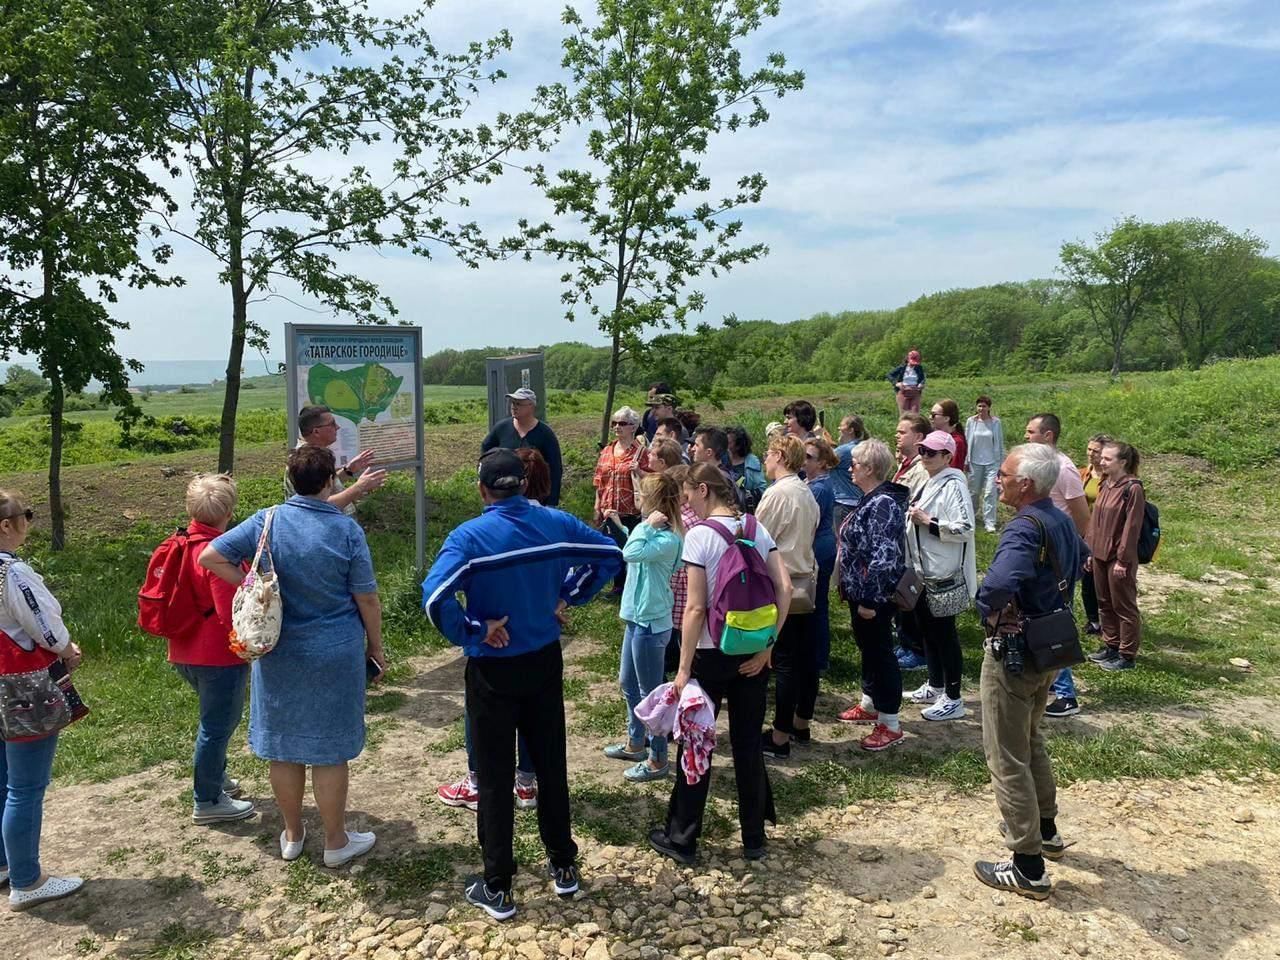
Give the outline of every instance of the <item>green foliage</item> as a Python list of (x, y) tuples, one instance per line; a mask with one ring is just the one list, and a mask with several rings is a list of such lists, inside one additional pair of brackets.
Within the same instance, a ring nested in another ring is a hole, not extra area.
[(740, 245), (741, 221), (730, 218), (736, 209), (760, 202), (766, 182), (760, 173), (741, 175), (729, 195), (707, 200), (714, 188), (701, 160), (714, 136), (768, 121), (764, 98), (801, 89), (804, 74), (786, 70), (782, 53), (768, 53), (762, 66), (745, 68), (741, 45), (780, 9), (776, 0), (597, 0), (596, 17), (589, 23), (572, 7), (566, 8), (562, 21), (571, 29), (564, 42), (563, 66), (572, 73), (572, 94), (553, 88), (544, 98), (552, 111), (572, 114), (587, 124), (587, 168), (560, 170), (552, 180), (538, 177), (558, 216), (576, 219), (583, 233), (572, 237), (546, 237), (542, 249), (567, 264), (562, 297), (570, 320), (582, 306), (612, 341), (601, 436), (604, 441), (621, 361), (644, 352), (646, 330), (685, 326), (687, 315), (703, 309), (705, 296), (686, 287), (705, 272), (713, 277), (767, 254), (764, 244)]
[[(230, 288), (233, 320), (228, 369), (239, 372), (245, 346), (265, 346), (267, 331), (248, 316), (248, 304), (284, 277), (327, 307), (362, 322), (384, 322), (398, 311), (374, 281), (340, 267), (338, 255), (359, 247), (403, 249), (422, 256), (444, 248), (471, 266), (501, 254), (475, 222), (450, 223), (446, 210), (469, 203), (462, 190), (492, 182), (513, 153), (546, 145), (542, 136), (557, 125), (557, 119), (531, 113), (499, 113), (494, 123), (468, 126), (458, 121), (480, 88), (504, 77), (490, 63), (512, 45), (506, 31), (457, 53), (439, 52), (424, 25), (427, 6), (393, 18), (371, 15), (364, 0), (307, 0), (286, 4), (255, 0), (230, 6), (216, 0), (187, 3), (187, 43), (171, 63), (172, 84), (179, 102), (172, 115), (172, 137), (183, 149), (193, 179), (196, 227), (185, 235), (214, 255)], [(321, 157), (340, 157), (381, 141), (394, 145), (394, 157), (382, 168), (344, 163), (343, 173), (332, 176)], [(232, 467), (239, 375), (227, 384), (219, 459), (222, 470)]]

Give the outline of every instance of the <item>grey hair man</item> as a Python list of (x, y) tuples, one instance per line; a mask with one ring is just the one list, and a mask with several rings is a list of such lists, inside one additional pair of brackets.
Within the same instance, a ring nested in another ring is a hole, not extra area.
[[(1000, 498), (1017, 512), (1006, 526), (976, 599), (978, 611), (988, 629), (980, 682), (984, 750), (1003, 824), (1002, 833), (1014, 856), (1005, 862), (975, 862), (974, 873), (983, 884), (1034, 899), (1046, 899), (1052, 890), (1043, 858), (1060, 859), (1066, 849), (1056, 826), (1056, 787), (1040, 724), (1056, 671), (1038, 672), (1026, 661), (1019, 672), (1007, 654), (999, 660), (993, 639), (1019, 615), (1029, 617), (1050, 613), (1065, 605), (1070, 607), (1084, 547), (1069, 516), (1054, 506), (1050, 493), (1059, 476), (1058, 452), (1049, 444), (1029, 443), (1012, 448), (996, 474)], [(1065, 579), (1065, 590), (1054, 569)]]

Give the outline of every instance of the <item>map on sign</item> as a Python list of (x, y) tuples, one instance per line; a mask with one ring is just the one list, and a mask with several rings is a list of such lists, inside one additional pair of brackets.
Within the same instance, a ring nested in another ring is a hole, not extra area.
[(369, 363), (355, 367), (338, 370), (324, 364), (313, 365), (308, 371), (307, 390), (310, 403), (327, 405), (335, 415), (343, 417), (357, 424), (362, 420), (375, 421), (378, 415), (390, 409), (397, 397), (404, 378), (395, 376), (391, 370), (379, 363)]
[(417, 426), (421, 398), (415, 364), (419, 348), (417, 336), (394, 330), (320, 330), (312, 328), (294, 335), (294, 389), (297, 409), (321, 403), (332, 411), (339, 426), (338, 437), (332, 448), (340, 467), (364, 450), (373, 450), (375, 464), (404, 463), (418, 457)]

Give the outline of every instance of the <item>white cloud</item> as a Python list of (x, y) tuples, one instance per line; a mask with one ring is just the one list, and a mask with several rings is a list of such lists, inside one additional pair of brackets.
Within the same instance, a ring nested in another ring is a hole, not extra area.
[[(967, 0), (788, 0), (780, 17), (747, 43), (750, 58), (779, 49), (808, 76), (804, 92), (770, 104), (772, 122), (716, 144), (705, 160), (720, 195), (744, 172), (762, 170), (771, 182), (760, 209), (744, 211), (746, 238), (769, 243), (772, 256), (707, 284), (710, 320), (727, 313), (786, 320), (823, 310), (893, 306), (935, 289), (1052, 275), (1061, 241), (1087, 236), (1125, 213), (1155, 220), (1198, 215), (1257, 232), (1280, 253), (1280, 115), (1264, 97), (1278, 66), (1267, 55), (1280, 46), (1280, 8), (1270, 0), (1151, 0), (1127, 5), (1097, 0), (1008, 3)], [(403, 318), (424, 324), (428, 347), (533, 344), (569, 338), (600, 342), (590, 322), (564, 322), (557, 264), (511, 262), (470, 271), (443, 255), (431, 262), (361, 250), (342, 261), (381, 283), (400, 305)], [(555, 0), (443, 0), (427, 14), (434, 39), (446, 50), (510, 27), (516, 48), (501, 60), (511, 79), (481, 91), (476, 116), (527, 104), (533, 85), (560, 77), (561, 4)], [(175, 266), (190, 281), (186, 289), (122, 293), (120, 311), (134, 326), (120, 339), (126, 353), (145, 358), (202, 358), (226, 353), (230, 298), (216, 283), (216, 266), (192, 248), (180, 246)], [(515, 171), (491, 188), (469, 190), (474, 205), (458, 213), (499, 229), (521, 216), (546, 217), (546, 204)], [(314, 322), (316, 314), (278, 299), (255, 308), (255, 316), (276, 334), (284, 321)], [(549, 169), (582, 164), (578, 133), (544, 159)], [(412, 0), (376, 0), (377, 12), (413, 9)], [(319, 158), (316, 167), (338, 173), (350, 159)]]

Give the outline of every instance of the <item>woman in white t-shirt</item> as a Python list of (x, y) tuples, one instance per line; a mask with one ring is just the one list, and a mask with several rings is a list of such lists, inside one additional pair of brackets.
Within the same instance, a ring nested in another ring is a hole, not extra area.
[[(764, 821), (776, 823), (773, 797), (764, 764), (760, 733), (764, 718), (772, 648), (755, 655), (729, 655), (721, 652), (707, 631), (708, 608), (715, 591), (718, 566), (729, 545), (714, 530), (700, 524), (687, 530), (682, 557), (688, 574), (687, 599), (682, 621), (680, 665), (674, 682), (680, 692), (691, 679), (697, 680), (717, 712), (726, 698), (730, 710), (729, 733), (738, 792), (739, 812), (745, 858), (753, 860), (765, 856)], [(710, 781), (710, 772), (690, 786), (677, 757), (675, 783), (669, 806), (666, 825), (649, 831), (650, 845), (658, 852), (688, 866), (694, 863)], [(737, 512), (734, 491), (717, 465), (703, 462), (690, 467), (684, 486), (685, 500), (698, 517), (735, 533), (742, 522)], [(779, 631), (786, 620), (791, 594), (791, 582), (770, 533), (757, 522), (755, 544), (767, 567), (775, 589)]]

